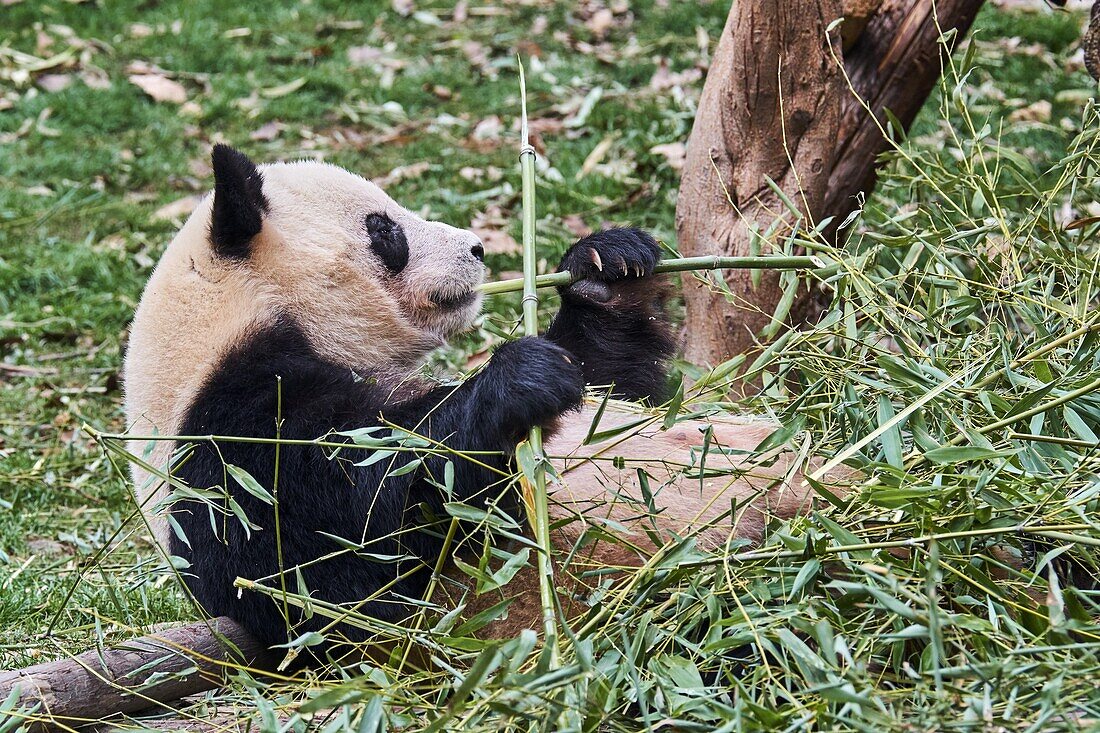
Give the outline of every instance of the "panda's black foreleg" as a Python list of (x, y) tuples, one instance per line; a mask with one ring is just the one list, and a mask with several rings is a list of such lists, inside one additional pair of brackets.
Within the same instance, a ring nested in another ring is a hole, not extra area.
[(611, 386), (614, 397), (659, 402), (668, 396), (667, 362), (675, 352), (676, 342), (663, 306), (668, 292), (667, 281), (652, 273), (660, 258), (660, 248), (650, 235), (637, 228), (602, 230), (579, 240), (564, 255), (558, 271), (568, 271), (578, 278), (573, 284), (559, 289), (563, 304), (546, 334), (547, 338), (565, 348), (578, 359), (588, 385)]
[[(387, 420), (424, 434), (457, 451), (501, 451), (499, 462), (503, 466), (514, 447), (533, 426), (552, 427), (559, 416), (580, 406), (584, 389), (584, 377), (574, 357), (562, 347), (544, 338), (529, 337), (500, 346), (480, 373), (456, 388), (439, 388), (413, 400), (386, 411)], [(453, 459), (456, 498), (463, 501), (479, 498), (477, 493), (496, 480), (479, 462)], [(441, 464), (444, 460), (436, 458), (429, 462)]]

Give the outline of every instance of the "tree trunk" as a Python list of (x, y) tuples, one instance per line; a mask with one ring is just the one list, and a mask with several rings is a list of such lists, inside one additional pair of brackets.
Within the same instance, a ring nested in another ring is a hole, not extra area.
[(1091, 9), (1089, 23), (1081, 42), (1086, 69), (1094, 79), (1100, 80), (1100, 2), (1094, 2)]
[[(678, 237), (684, 254), (748, 255), (754, 231), (763, 235), (779, 217), (786, 220), (761, 247), (761, 254), (769, 253), (768, 244), (784, 239), (795, 217), (766, 182), (769, 177), (796, 202), (803, 214), (822, 209), (839, 129), (842, 82), (830, 45), (838, 42), (837, 34), (825, 30), (840, 14), (839, 0), (808, 0), (777, 2), (735, 1), (719, 41), (704, 87), (689, 142), (676, 213)], [(687, 307), (687, 359), (700, 364), (720, 362), (750, 347), (757, 332), (768, 323), (781, 295), (778, 274), (765, 271), (754, 288), (749, 271), (727, 271), (723, 276), (738, 307), (731, 307), (722, 293), (692, 277), (684, 277), (684, 295)]]
[[(874, 186), (876, 158), (889, 144), (881, 133), (887, 108), (907, 130), (941, 75), (941, 32), (954, 31), (950, 45), (966, 34), (983, 0), (844, 0), (843, 7), (851, 22), (846, 21), (844, 69), (859, 97), (852, 95), (832, 56), (824, 28), (842, 13), (836, 0), (773, 3), (756, 0), (735, 0), (707, 77), (689, 142), (677, 209), (677, 235), (684, 255), (742, 255), (750, 252), (753, 232), (767, 232), (779, 216), (787, 218), (761, 247), (764, 254), (788, 232), (794, 218), (766, 183), (770, 176), (812, 223), (832, 216), (834, 227), (859, 205), (857, 195)], [(753, 348), (759, 331), (770, 322), (782, 295), (777, 274), (762, 273), (756, 286), (749, 271), (727, 271), (723, 276), (733, 298), (694, 278), (685, 278), (687, 358), (697, 364), (711, 365)]]
[(22, 714), (29, 723), (28, 728), (42, 730), (64, 727), (73, 728), (120, 713), (131, 713), (219, 687), (225, 683), (227, 670), (234, 664), (265, 667), (272, 663), (271, 654), (232, 620), (222, 617), (209, 622), (192, 623), (126, 642), (110, 649), (89, 651), (78, 656), (14, 671), (0, 672), (0, 702), (6, 701), (17, 686), (20, 692), (13, 714)]
[[(880, 130), (888, 125), (884, 110), (889, 110), (907, 131), (938, 81), (949, 55), (939, 41), (941, 34), (950, 33), (948, 51), (967, 33), (984, 0), (885, 0), (846, 55), (844, 61), (846, 72), (859, 99), (846, 90), (835, 164), (831, 173), (825, 205), (818, 217), (834, 216), (837, 224), (858, 207), (857, 194), (872, 190), (876, 177), (876, 158), (890, 145)], [(874, 110), (873, 118), (866, 109)]]

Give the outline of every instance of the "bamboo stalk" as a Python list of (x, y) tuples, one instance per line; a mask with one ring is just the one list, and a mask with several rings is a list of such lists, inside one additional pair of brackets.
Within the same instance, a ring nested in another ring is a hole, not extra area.
[[(769, 269), (780, 270), (824, 268), (827, 264), (815, 256), (747, 256), (735, 257), (699, 256), (664, 260), (657, 265), (654, 272), (659, 273), (724, 269)], [(490, 295), (523, 290), (525, 285), (525, 278), (505, 280), (481, 284), (476, 288), (484, 294)], [(557, 272), (535, 276), (535, 288), (557, 287), (571, 284), (575, 280), (569, 272)]]
[[(553, 574), (550, 552), (548, 501), (546, 488), (545, 463), (541, 427), (535, 426), (530, 429), (528, 440), (534, 459), (534, 485), (530, 487), (535, 540), (539, 550), (536, 556), (537, 570), (540, 582), (540, 602), (543, 619), (544, 645), (549, 651), (550, 667), (556, 667), (559, 660)], [(522, 246), (523, 252), (522, 309), (525, 336), (536, 336), (538, 332), (538, 303), (535, 241), (535, 151), (529, 140), (524, 67), (520, 61), (519, 72), (521, 103), (521, 148), (520, 157), (522, 192)]]

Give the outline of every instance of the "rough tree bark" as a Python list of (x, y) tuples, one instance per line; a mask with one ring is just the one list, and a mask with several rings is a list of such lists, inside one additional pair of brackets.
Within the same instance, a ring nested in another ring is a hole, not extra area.
[(1100, 80), (1100, 2), (1095, 2), (1091, 8), (1090, 19), (1086, 32), (1082, 39), (1082, 46), (1086, 68), (1094, 79)]
[[(676, 213), (678, 238), (685, 254), (722, 253), (748, 255), (753, 232), (765, 233), (777, 218), (796, 219), (766, 182), (769, 177), (793, 198), (804, 213), (820, 210), (825, 197), (839, 128), (842, 80), (829, 45), (838, 43), (837, 33), (825, 30), (840, 14), (840, 0), (803, 0), (799, 2), (735, 2), (717, 46), (704, 87), (689, 142)], [(683, 278), (687, 310), (686, 358), (697, 363), (717, 363), (751, 346), (754, 334), (767, 324), (781, 294), (778, 274), (765, 271), (754, 288), (748, 272), (730, 272), (723, 275), (740, 307), (729, 307), (724, 295), (690, 277)], [(771, 236), (782, 240), (786, 232), (779, 228)]]
[[(856, 195), (873, 187), (876, 157), (889, 145), (878, 130), (888, 108), (907, 129), (941, 75), (941, 33), (954, 29), (953, 42), (964, 36), (984, 0), (861, 0), (765, 3), (740, 0), (734, 2), (708, 74), (689, 142), (677, 208), (677, 234), (684, 255), (744, 255), (750, 251), (752, 231), (765, 232), (779, 216), (787, 216), (787, 227), (794, 219), (766, 184), (767, 175), (795, 202), (809, 222), (832, 216), (837, 224), (858, 205)], [(753, 348), (757, 332), (769, 323), (781, 296), (777, 275), (763, 274), (754, 288), (749, 271), (729, 271), (723, 276), (736, 302), (694, 278), (684, 278), (688, 360), (711, 365)], [(843, 12), (853, 20), (846, 30), (844, 68), (859, 98), (852, 95), (832, 55), (825, 28)], [(780, 227), (769, 240), (778, 242), (786, 232)]]
[(129, 641), (110, 649), (89, 651), (78, 656), (14, 671), (0, 672), (0, 702), (6, 701), (16, 687), (21, 691), (14, 709), (27, 716), (28, 728), (42, 730), (64, 727), (77, 727), (115, 714), (136, 712), (163, 703), (216, 688), (225, 683), (228, 666), (234, 662), (263, 668), (270, 667), (274, 660), (269, 652), (233, 621), (223, 617), (212, 621), (188, 624)]

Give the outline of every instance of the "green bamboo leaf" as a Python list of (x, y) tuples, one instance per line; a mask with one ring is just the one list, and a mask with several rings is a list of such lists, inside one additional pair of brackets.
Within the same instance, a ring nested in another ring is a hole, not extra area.
[(805, 562), (799, 571), (788, 595), (788, 603), (796, 598), (807, 584), (814, 580), (821, 569), (822, 565), (820, 561), (815, 558), (811, 558)]
[(1007, 457), (1017, 454), (1020, 449), (1000, 450), (975, 446), (945, 446), (924, 453), (924, 457), (932, 463), (943, 465), (953, 465), (996, 458)]
[(405, 475), (414, 471), (421, 466), (423, 462), (423, 458), (416, 458), (395, 469), (387, 472), (387, 476), (392, 477), (399, 477)]
[(325, 642), (325, 637), (321, 634), (311, 630), (284, 644), (271, 645), (276, 648), (300, 649), (318, 645)]
[(887, 396), (880, 394), (878, 398), (877, 407), (878, 423), (880, 428), (889, 424), (890, 427), (881, 433), (880, 438), (886, 460), (889, 464), (897, 468), (901, 468), (903, 464), (903, 450), (901, 432), (901, 425), (904, 421), (895, 421), (895, 412), (892, 404)]
[(392, 450), (374, 450), (365, 459), (354, 464), (357, 466), (369, 466), (391, 457), (397, 453)]
[(1067, 424), (1080, 440), (1096, 443), (1100, 441), (1096, 434), (1085, 422), (1077, 412), (1077, 411), (1067, 405), (1063, 409), (1063, 416)]
[(269, 505), (274, 504), (275, 499), (269, 492), (260, 485), (252, 475), (242, 468), (231, 464), (226, 464), (226, 468), (231, 477), (243, 488), (250, 494)]

